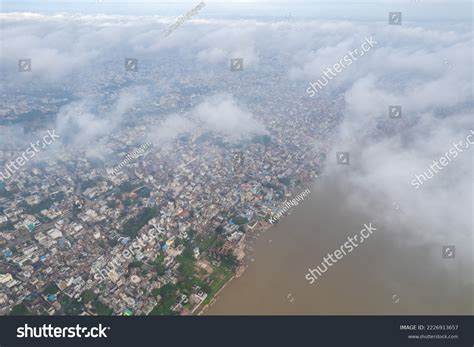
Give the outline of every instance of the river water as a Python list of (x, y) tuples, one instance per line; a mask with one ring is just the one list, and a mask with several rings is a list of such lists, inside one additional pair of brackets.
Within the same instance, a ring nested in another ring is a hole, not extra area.
[[(472, 273), (461, 273), (456, 259), (445, 259), (434, 257), (439, 247), (436, 243), (410, 247), (397, 241), (395, 230), (401, 226), (376, 224), (377, 216), (367, 215), (349, 206), (343, 190), (337, 179), (319, 178), (312, 187), (309, 195), (274, 227), (253, 237), (248, 254), (248, 267), (242, 276), (234, 280), (226, 287), (206, 313), (210, 315), (305, 315), (370, 314), (381, 315), (424, 314), (428, 315), (473, 314), (473, 296)], [(377, 229), (370, 237), (332, 266), (312, 285), (304, 278), (309, 268), (314, 268), (321, 263), (328, 252), (332, 252), (346, 242), (348, 237), (358, 233), (370, 220)]]

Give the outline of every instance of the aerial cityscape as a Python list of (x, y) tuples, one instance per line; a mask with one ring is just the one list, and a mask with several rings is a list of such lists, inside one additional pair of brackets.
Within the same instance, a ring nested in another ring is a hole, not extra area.
[[(234, 17), (220, 14), (223, 5), (210, 2), (182, 3), (161, 13), (130, 13), (104, 1), (88, 2), (73, 12), (67, 5), (49, 6), (7, 3), (1, 7), (0, 171), (0, 315), (75, 316), (249, 314), (473, 314), (472, 277), (472, 253), (472, 23), (464, 3), (445, 12), (441, 6), (412, 2), (402, 6), (386, 5), (368, 16), (363, 10), (331, 19), (331, 5), (313, 13), (303, 6), (250, 11), (237, 5)], [(434, 23), (429, 15), (442, 12), (447, 18)], [(437, 289), (426, 295), (420, 293), (428, 286)], [(356, 282), (350, 294), (343, 289)], [(343, 301), (350, 295), (353, 304)]]

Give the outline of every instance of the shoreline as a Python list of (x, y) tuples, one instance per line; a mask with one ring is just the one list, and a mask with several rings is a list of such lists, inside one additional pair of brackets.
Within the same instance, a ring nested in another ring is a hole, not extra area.
[[(238, 249), (238, 253), (237, 257), (241, 259), (242, 263), (237, 269), (234, 275), (226, 282), (223, 285), (215, 294), (210, 301), (197, 314), (197, 316), (203, 315), (209, 308), (212, 305), (217, 301), (218, 297), (221, 293), (233, 280), (242, 276), (249, 265), (247, 263), (246, 258), (250, 255), (246, 252), (246, 248), (251, 245), (251, 241), (247, 241), (247, 236), (250, 235), (246, 233), (239, 243)], [(286, 212), (278, 219), (276, 223), (273, 223), (266, 221), (257, 222), (257, 225), (251, 230), (253, 235), (255, 235), (261, 232), (264, 233), (276, 226), (285, 216), (292, 212), (292, 208)], [(304, 191), (310, 188), (300, 188)], [(294, 196), (302, 193), (294, 194)], [(315, 180), (311, 182), (314, 184)], [(199, 305), (195, 310), (200, 306)]]
[(201, 309), (199, 313), (197, 313), (197, 316), (203, 315), (208, 308), (213, 304), (215, 303), (219, 295), (234, 278), (236, 278), (236, 275), (233, 275), (228, 281), (224, 283), (222, 287), (218, 290), (210, 301)]

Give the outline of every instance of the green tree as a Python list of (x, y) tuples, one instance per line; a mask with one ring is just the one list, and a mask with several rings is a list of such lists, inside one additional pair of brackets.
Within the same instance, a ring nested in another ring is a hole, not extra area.
[(164, 264), (164, 256), (160, 255), (156, 257), (156, 258), (152, 263), (152, 265), (157, 273), (158, 276), (161, 276), (165, 274), (166, 268)]
[(14, 306), (11, 311), (10, 314), (10, 315), (14, 316), (25, 315), (31, 315), (31, 313), (26, 306), (22, 303), (19, 304)]
[(86, 304), (92, 301), (96, 300), (97, 296), (92, 290), (88, 289), (85, 289), (81, 294), (81, 298), (83, 303)]
[(236, 224), (240, 226), (241, 225), (247, 224), (248, 223), (248, 219), (245, 217), (238, 216), (234, 216), (232, 219), (232, 221)]
[(128, 264), (128, 269), (137, 268), (141, 268), (143, 266), (143, 262), (139, 261), (132, 261), (132, 262)]
[(161, 299), (160, 303), (150, 312), (150, 315), (169, 315), (173, 314), (170, 308), (175, 302), (177, 294), (177, 287), (171, 283), (169, 283), (152, 292), (156, 296), (160, 295)]
[(122, 233), (126, 236), (133, 238), (135, 238), (142, 227), (147, 224), (149, 220), (153, 218), (157, 213), (156, 209), (147, 207), (136, 217), (129, 220), (125, 223), (124, 228)]

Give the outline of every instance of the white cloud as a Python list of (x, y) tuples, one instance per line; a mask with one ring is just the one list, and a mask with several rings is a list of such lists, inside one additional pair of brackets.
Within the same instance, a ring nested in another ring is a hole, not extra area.
[(245, 139), (254, 135), (266, 133), (265, 126), (251, 114), (251, 112), (238, 104), (230, 94), (219, 94), (211, 97), (197, 106), (193, 112), (193, 117), (197, 119), (204, 128), (225, 136), (233, 140)]
[[(438, 21), (420, 23), (407, 21), (400, 27), (386, 25), (386, 11), (383, 18), (373, 22), (306, 20), (293, 23), (191, 19), (166, 38), (159, 35), (173, 18), (100, 15), (94, 16), (0, 14), (5, 26), (2, 37), (1, 70), (8, 72), (5, 85), (26, 85), (37, 77), (56, 85), (66, 84), (79, 73), (88, 82), (108, 78), (103, 65), (116, 64), (121, 70), (124, 55), (139, 57), (140, 62), (148, 60), (160, 66), (163, 60), (178, 56), (183, 79), (193, 79), (191, 65), (197, 74), (209, 73), (208, 80), (193, 82), (198, 83), (209, 81), (219, 85), (215, 80), (224, 69), (228, 70), (229, 58), (242, 57), (248, 85), (259, 80), (261, 71), (270, 71), (272, 76), (291, 79), (302, 86), (300, 91), (304, 96), (307, 83), (317, 79), (326, 67), (339, 61), (350, 49), (357, 48), (365, 38), (373, 35), (378, 44), (363, 57), (340, 73), (324, 90), (330, 98), (332, 92), (343, 96), (344, 120), (334, 141), (334, 150), (348, 150), (351, 154), (351, 174), (348, 180), (347, 199), (390, 220), (393, 199), (399, 202), (402, 211), (399, 217), (406, 225), (402, 239), (416, 244), (439, 243), (466, 245), (472, 231), (472, 151), (462, 156), (416, 192), (410, 184), (411, 178), (448, 150), (452, 142), (462, 140), (472, 127), (472, 31), (470, 23), (454, 23)], [(226, 93), (208, 96), (193, 110), (191, 120), (172, 114), (151, 131), (151, 140), (156, 143), (173, 141), (179, 134), (201, 127), (235, 140), (266, 132), (265, 127), (238, 99)], [(71, 107), (65, 107), (58, 114), (58, 133), (72, 144), (91, 150), (96, 150), (97, 140), (119, 127), (123, 116), (137, 101), (133, 94), (121, 96), (108, 113), (102, 114), (96, 111), (97, 101), (87, 99), (77, 105), (83, 108), (83, 114), (78, 116)], [(33, 59), (33, 74), (19, 77), (16, 71), (16, 60), (19, 56)], [(402, 119), (397, 126), (388, 117), (388, 104), (403, 106)], [(156, 83), (168, 82), (168, 76), (160, 76)], [(329, 167), (330, 172), (339, 172), (341, 167)], [(308, 97), (307, 104), (315, 101)]]
[(164, 119), (161, 123), (152, 127), (148, 134), (148, 140), (158, 146), (169, 145), (181, 135), (190, 132), (194, 129), (195, 125), (187, 119), (180, 115), (176, 114), (171, 114)]
[(131, 88), (122, 90), (119, 94), (112, 102), (111, 106), (105, 110), (98, 105), (99, 101), (91, 98), (81, 100), (67, 105), (61, 108), (57, 115), (55, 127), (61, 136), (60, 140), (72, 150), (83, 151), (90, 157), (102, 157), (107, 153), (106, 146), (101, 140), (112, 134), (121, 126), (125, 116), (129, 111), (139, 103), (142, 98), (146, 98), (146, 92), (141, 88)]

